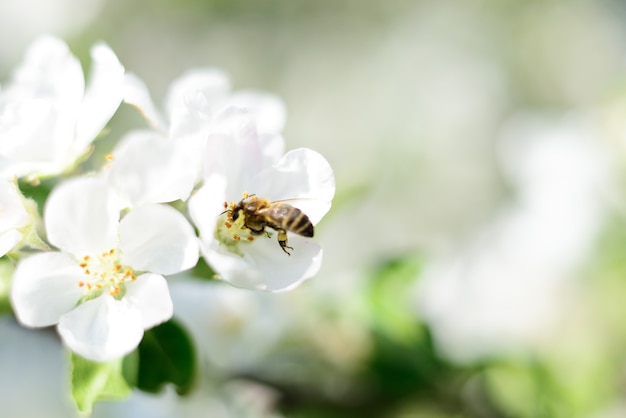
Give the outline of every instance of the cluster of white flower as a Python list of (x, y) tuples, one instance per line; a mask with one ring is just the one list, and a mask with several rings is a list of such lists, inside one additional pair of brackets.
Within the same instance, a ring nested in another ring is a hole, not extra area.
[[(216, 70), (189, 71), (171, 85), (162, 114), (152, 102), (147, 88), (137, 77), (127, 73), (112, 50), (102, 43), (92, 47), (91, 75), (86, 87), (81, 66), (63, 41), (47, 35), (34, 42), (0, 94), (0, 251), (17, 259), (9, 297), (18, 322), (29, 327), (56, 326), (66, 346), (83, 357), (97, 361), (113, 360), (137, 348), (145, 330), (172, 318), (173, 307), (165, 276), (194, 268), (201, 255), (220, 278), (238, 287), (276, 292), (290, 289), (318, 273), (323, 251), (312, 239), (289, 232), (290, 256), (277, 241), (281, 231), (247, 226), (245, 213), (234, 214), (231, 209), (248, 193), (269, 201), (282, 200), (306, 214), (313, 225), (329, 210), (335, 190), (333, 171), (322, 155), (305, 148), (285, 152), (281, 133), (285, 120), (284, 106), (277, 97), (257, 92), (232, 92), (226, 75)], [(80, 174), (79, 163), (89, 157), (93, 142), (123, 101), (138, 108), (153, 128), (133, 131), (121, 138), (100, 171)], [(51, 177), (58, 179), (43, 206), (43, 241), (35, 233), (39, 218), (32, 201), (21, 195), (16, 179), (32, 182)], [(37, 249), (36, 253), (21, 251), (26, 245)], [(194, 228), (181, 208), (188, 209)], [(176, 200), (185, 204), (168, 205)]]

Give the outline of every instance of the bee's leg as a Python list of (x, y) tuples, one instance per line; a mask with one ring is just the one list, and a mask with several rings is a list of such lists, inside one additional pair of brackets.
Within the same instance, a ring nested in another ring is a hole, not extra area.
[(293, 247), (288, 246), (288, 240), (286, 231), (282, 229), (279, 229), (277, 238), (282, 250), (288, 255), (292, 255), (286, 250), (288, 249), (293, 250)]
[(254, 229), (247, 225), (246, 226), (249, 230), (252, 235), (260, 235), (265, 232), (267, 235), (267, 231), (265, 231), (265, 228), (258, 229)]

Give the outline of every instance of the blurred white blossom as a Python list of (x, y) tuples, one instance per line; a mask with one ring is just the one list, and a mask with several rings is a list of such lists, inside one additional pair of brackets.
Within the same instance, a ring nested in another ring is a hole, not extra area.
[(70, 168), (88, 151), (91, 143), (105, 126), (120, 104), (123, 92), (124, 69), (111, 49), (101, 42), (91, 49), (92, 60), (90, 81), (86, 88), (81, 64), (62, 40), (51, 36), (42, 36), (33, 42), (28, 49), (23, 62), (14, 72), (12, 78), (0, 93), (0, 175), (35, 178), (58, 174)]
[(502, 159), (503, 167), (517, 187), (516, 202), (493, 222), (485, 227), (468, 248), (462, 249), (456, 254), (431, 262), (419, 286), (418, 308), (433, 327), (436, 338), (443, 350), (456, 359), (471, 360), (491, 354), (535, 347), (553, 332), (575, 288), (571, 284), (576, 270), (589, 254), (600, 227), (603, 211), (602, 186), (606, 173), (606, 156), (592, 126), (577, 118), (566, 118), (553, 122), (544, 118), (526, 116), (512, 122), (506, 131)]
[(52, 418), (70, 418), (79, 416), (69, 395), (69, 382), (67, 371), (68, 364), (67, 354), (54, 334), (44, 330), (28, 330), (19, 326), (11, 316), (5, 315), (0, 318), (0, 382), (0, 391), (2, 395), (2, 412), (5, 417), (31, 417), (44, 416)]
[(172, 417), (183, 418), (279, 418), (283, 415), (274, 412), (274, 405), (277, 400), (277, 393), (270, 388), (257, 383), (243, 380), (233, 381), (223, 386), (217, 385), (203, 378), (193, 392), (185, 396), (181, 396), (176, 393), (173, 387), (168, 386), (161, 392), (157, 394), (150, 394), (136, 390), (127, 400), (112, 402), (102, 402), (97, 405), (92, 416), (96, 418), (136, 418), (142, 416), (148, 416), (152, 418), (168, 418)]
[(245, 372), (262, 363), (268, 352), (276, 344), (283, 333), (288, 321), (287, 314), (274, 296), (259, 292), (247, 291), (220, 283), (211, 282), (204, 280), (181, 279), (170, 282), (170, 290), (174, 306), (175, 318), (179, 319), (191, 333), (204, 367), (208, 366), (209, 371), (218, 373), (230, 373)]

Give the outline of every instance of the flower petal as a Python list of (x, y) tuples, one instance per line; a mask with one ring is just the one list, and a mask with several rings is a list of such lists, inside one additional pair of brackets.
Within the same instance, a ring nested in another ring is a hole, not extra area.
[(173, 306), (166, 280), (162, 275), (148, 273), (139, 276), (135, 281), (127, 283), (126, 290), (123, 301), (132, 307), (140, 311), (142, 316), (142, 325), (145, 330), (166, 321), (172, 317), (173, 311)]
[(261, 134), (277, 134), (283, 131), (287, 115), (286, 107), (284, 103), (278, 96), (264, 92), (248, 90), (234, 92), (229, 99), (228, 106), (242, 107), (246, 109), (255, 116), (258, 132)]
[(200, 175), (201, 157), (201, 150), (192, 148), (186, 141), (172, 141), (152, 131), (137, 131), (128, 134), (120, 142), (113, 152), (114, 160), (108, 172), (108, 178), (114, 187), (131, 206), (137, 206), (145, 204), (169, 202), (180, 199), (186, 201)]
[(11, 291), (11, 301), (18, 320), (24, 325), (32, 327), (39, 327), (52, 325), (57, 323), (62, 315), (74, 308), (83, 293), (77, 283), (85, 277), (82, 270), (70, 255), (57, 252), (36, 254), (24, 259), (18, 264), (13, 277)]
[(307, 214), (312, 223), (316, 224), (330, 209), (335, 190), (335, 182), (334, 175), (329, 163), (321, 154), (306, 148), (300, 148), (289, 152), (276, 164), (261, 171), (255, 178), (249, 191), (269, 200), (298, 199), (292, 204)]
[(206, 358), (210, 365), (224, 371), (235, 372), (253, 369), (267, 360), (267, 355), (283, 334), (290, 319), (279, 300), (273, 295), (261, 292), (243, 291), (225, 283), (185, 278), (178, 278), (169, 283), (176, 313), (176, 317), (190, 332), (197, 346), (198, 354)]
[(189, 70), (172, 82), (167, 94), (165, 102), (166, 113), (171, 117), (182, 108), (186, 107), (190, 100), (197, 100), (198, 95), (203, 97), (208, 107), (215, 107), (225, 102), (231, 89), (230, 85), (230, 81), (226, 73), (221, 70), (214, 68), (199, 68)]
[(58, 247), (79, 257), (89, 254), (98, 254), (117, 247), (117, 236), (120, 205), (118, 200), (105, 181), (101, 179), (92, 177), (86, 177), (68, 180), (62, 183), (53, 190), (48, 199), (44, 212), (47, 233), (49, 242)]
[(3, 158), (2, 175), (6, 178), (13, 176), (19, 177), (34, 173), (51, 171), (58, 168), (54, 161), (62, 146), (55, 138), (59, 116), (59, 112), (52, 103), (40, 98), (34, 98), (15, 102), (8, 103), (2, 110), (0, 117), (0, 152)]
[(19, 230), (34, 221), (26, 210), (24, 198), (18, 188), (15, 182), (10, 180), (0, 180), (0, 256), (3, 256), (22, 240), (23, 232)]
[(84, 77), (79, 61), (72, 55), (67, 46), (62, 40), (51, 36), (42, 36), (31, 44), (22, 63), (15, 72), (11, 81), (2, 93), (0, 100), (0, 148), (3, 155), (13, 160), (10, 168), (4, 167), (3, 172), (21, 176), (32, 175), (54, 174), (62, 170), (73, 155), (71, 151), (77, 114), (84, 91)]
[(133, 210), (122, 219), (119, 230), (120, 236), (121, 262), (137, 270), (148, 271), (163, 274), (174, 274), (193, 267), (197, 262), (199, 255), (197, 238), (193, 229), (183, 215), (171, 207), (164, 205), (147, 205)]
[(73, 351), (88, 359), (101, 362), (108, 361), (122, 356), (130, 352), (137, 347), (143, 336), (143, 331), (141, 313), (136, 309), (108, 295), (103, 295), (98, 298), (86, 301), (61, 318), (57, 328), (65, 344)]
[(9, 230), (3, 233), (0, 233), (0, 258), (6, 254), (16, 245), (20, 242), (23, 237), (22, 233), (14, 229), (15, 230)]
[(322, 258), (322, 250), (320, 246), (310, 239), (291, 234), (289, 234), (289, 245), (294, 248), (289, 256), (282, 251), (275, 239), (258, 238), (253, 243), (241, 243), (239, 249), (244, 253), (243, 257), (232, 253), (214, 240), (207, 244), (203, 252), (207, 261), (223, 279), (236, 286), (251, 289), (273, 292), (287, 291), (296, 287), (304, 281), (314, 276), (320, 269)]
[(76, 127), (76, 139), (74, 145), (74, 151), (76, 155), (81, 155), (104, 127), (120, 105), (124, 89), (124, 68), (113, 51), (103, 43), (97, 43), (91, 50), (92, 62), (90, 79), (81, 104)]
[(15, 182), (10, 180), (0, 180), (0, 232), (22, 227), (27, 225), (31, 219), (24, 205), (23, 197)]
[(166, 134), (167, 130), (166, 124), (153, 102), (148, 89), (144, 82), (134, 74), (126, 72), (124, 88), (124, 100), (126, 103), (136, 107), (153, 127)]
[(11, 95), (13, 99), (21, 99), (31, 97), (37, 97), (53, 103), (59, 108), (72, 112), (77, 109), (84, 93), (84, 78), (82, 68), (79, 61), (70, 51), (65, 42), (58, 38), (49, 35), (45, 35), (36, 39), (28, 48), (24, 60), (16, 70), (8, 87), (3, 93)]
[(206, 179), (202, 187), (195, 192), (189, 200), (188, 206), (190, 215), (199, 232), (200, 236), (207, 240), (212, 239), (216, 225), (217, 218), (224, 209), (223, 205), (226, 199), (226, 177), (219, 175), (214, 175)]

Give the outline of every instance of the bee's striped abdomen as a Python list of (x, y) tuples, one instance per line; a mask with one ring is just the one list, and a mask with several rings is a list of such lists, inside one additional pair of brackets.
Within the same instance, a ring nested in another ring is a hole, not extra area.
[(283, 204), (274, 206), (272, 219), (280, 222), (278, 226), (283, 229), (306, 237), (313, 237), (314, 231), (314, 227), (307, 215), (298, 209), (289, 205)]
[(314, 228), (307, 215), (303, 213), (303, 212), (296, 208), (292, 208), (294, 215), (288, 228), (287, 229), (293, 232), (306, 237), (313, 237), (314, 232)]

